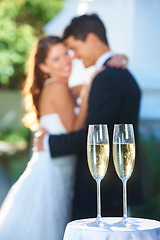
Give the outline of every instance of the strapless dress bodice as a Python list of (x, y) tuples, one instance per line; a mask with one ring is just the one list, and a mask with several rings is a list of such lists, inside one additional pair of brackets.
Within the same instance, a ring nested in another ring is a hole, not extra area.
[[(40, 120), (40, 125), (41, 127), (46, 129), (49, 133), (57, 135), (59, 134), (63, 134), (67, 133), (67, 131), (64, 126), (58, 114), (56, 113), (51, 113), (53, 114), (48, 114), (41, 117), (40, 116), (39, 122)], [(74, 109), (76, 116), (79, 112), (79, 107), (75, 107)]]
[(60, 118), (58, 114), (56, 113), (52, 113), (54, 114), (48, 114), (41, 117), (40, 118), (40, 125), (41, 127), (46, 129), (49, 133), (54, 134), (56, 135), (65, 133), (67, 132), (63, 124), (62, 123)]

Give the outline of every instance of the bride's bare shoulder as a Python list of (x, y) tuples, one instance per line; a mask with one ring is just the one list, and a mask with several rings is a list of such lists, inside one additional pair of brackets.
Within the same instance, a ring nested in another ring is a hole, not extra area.
[(68, 85), (57, 81), (58, 82), (54, 81), (49, 83), (45, 86), (44, 87), (43, 91), (44, 95), (48, 95), (46, 96), (48, 97), (54, 100), (54, 99), (57, 100), (63, 97), (63, 98), (69, 94), (69, 92)]

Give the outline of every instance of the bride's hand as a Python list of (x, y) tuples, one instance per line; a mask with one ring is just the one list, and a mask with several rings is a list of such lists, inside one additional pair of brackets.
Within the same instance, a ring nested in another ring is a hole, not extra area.
[(91, 79), (89, 79), (89, 81), (84, 85), (83, 86), (80, 94), (81, 102), (85, 102), (88, 106), (88, 99), (90, 91), (91, 83)]
[(124, 69), (126, 68), (128, 63), (128, 59), (127, 56), (123, 55), (116, 54), (114, 55), (113, 55), (111, 59), (107, 61), (107, 65), (111, 66), (109, 67), (114, 67), (119, 68), (119, 67), (123, 69)]
[(49, 133), (44, 129), (42, 128), (38, 130), (39, 131), (34, 134), (33, 145), (33, 152), (44, 151), (43, 142), (43, 141), (45, 134)]

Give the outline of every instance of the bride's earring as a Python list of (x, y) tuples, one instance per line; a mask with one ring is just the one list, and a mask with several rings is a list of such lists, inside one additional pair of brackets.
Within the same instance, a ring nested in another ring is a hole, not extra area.
[(44, 72), (43, 77), (44, 80), (49, 78), (49, 74), (45, 73)]

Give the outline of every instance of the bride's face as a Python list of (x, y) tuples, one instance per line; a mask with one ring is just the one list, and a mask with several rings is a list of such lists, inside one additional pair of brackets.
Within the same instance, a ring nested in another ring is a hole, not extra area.
[(66, 46), (62, 43), (58, 43), (54, 45), (52, 45), (49, 49), (49, 51), (46, 59), (43, 65), (42, 63), (41, 65), (43, 69), (42, 69), (45, 73), (49, 74), (50, 77), (56, 80), (60, 80), (67, 79), (67, 81), (69, 77), (71, 72), (71, 59), (68, 53)]

